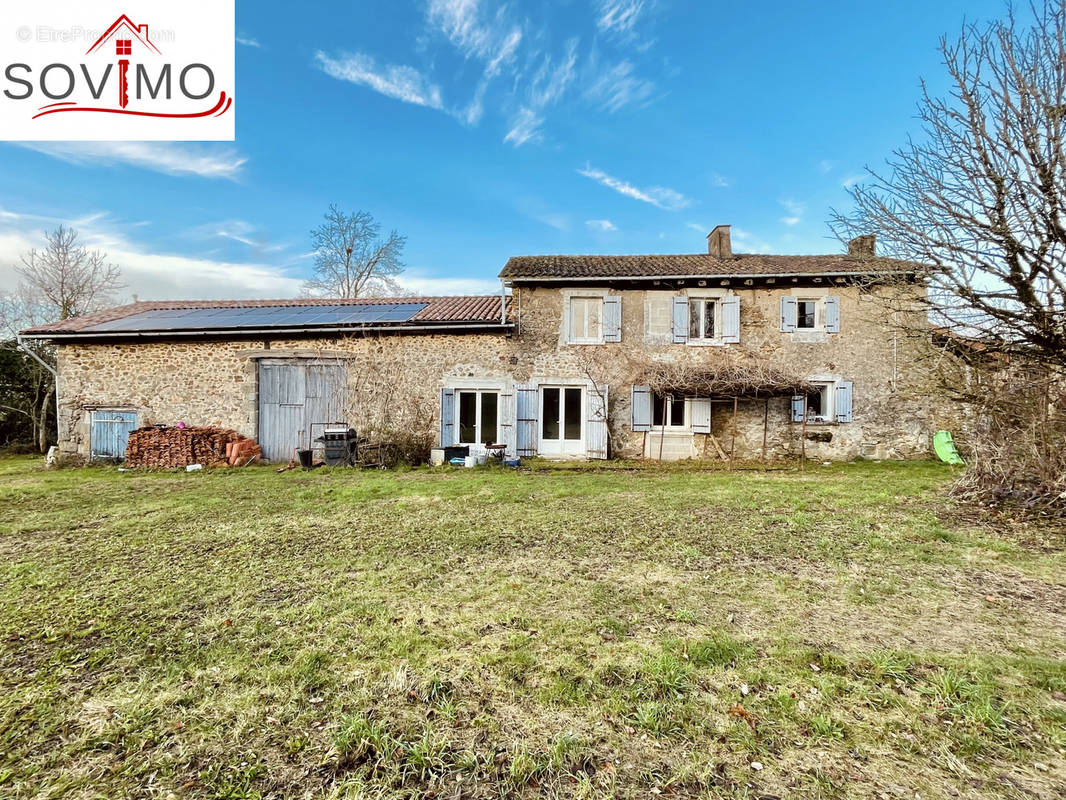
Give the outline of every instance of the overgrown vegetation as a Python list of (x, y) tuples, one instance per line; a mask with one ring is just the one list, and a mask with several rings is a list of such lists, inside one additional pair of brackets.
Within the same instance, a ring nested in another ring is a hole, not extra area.
[(1028, 527), (993, 530), (953, 522), (939, 495), (953, 473), (933, 464), (877, 464), (734, 472), (619, 464), (391, 473), (321, 469), (277, 475), (267, 468), (190, 473), (120, 473), (112, 467), (43, 472), (36, 460), (0, 459), (0, 797), (315, 798), (414, 797), (1060, 797), (1066, 789), (1066, 559), (1062, 532)]

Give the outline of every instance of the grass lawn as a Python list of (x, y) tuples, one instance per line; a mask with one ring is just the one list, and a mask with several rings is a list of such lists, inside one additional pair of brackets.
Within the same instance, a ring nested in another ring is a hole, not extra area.
[(1062, 798), (1066, 791), (1066, 534), (959, 515), (940, 495), (952, 472), (936, 464), (865, 464), (733, 473), (668, 467), (589, 469), (275, 473), (268, 468), (192, 473), (121, 473), (112, 467), (46, 472), (31, 458), (0, 459), (0, 798), (324, 798), (429, 797)]

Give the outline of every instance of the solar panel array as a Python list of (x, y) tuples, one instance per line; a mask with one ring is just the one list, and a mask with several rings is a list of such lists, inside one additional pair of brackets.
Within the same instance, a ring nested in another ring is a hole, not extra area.
[(408, 321), (429, 304), (423, 303), (390, 303), (358, 305), (268, 306), (229, 308), (162, 309), (147, 311), (85, 328), (82, 332), (133, 332), (236, 329), (243, 328), (271, 328), (361, 325), (384, 323), (400, 323)]

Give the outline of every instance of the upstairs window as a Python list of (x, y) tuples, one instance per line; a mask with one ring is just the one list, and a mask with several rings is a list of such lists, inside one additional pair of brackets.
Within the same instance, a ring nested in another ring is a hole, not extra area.
[(499, 394), (495, 391), (460, 390), (456, 392), (458, 443), (462, 445), (479, 444), (491, 444), (498, 442), (498, 418)]
[(829, 334), (840, 333), (840, 296), (827, 296), (823, 298), (786, 296), (781, 296), (781, 331), (790, 333), (801, 332), (823, 332)]
[(716, 300), (700, 298), (689, 299), (689, 340), (713, 340), (716, 336), (716, 316), (718, 304)]
[(800, 329), (813, 330), (817, 328), (817, 308), (819, 303), (817, 299), (797, 299), (797, 315), (796, 328)]
[(574, 343), (598, 343), (603, 341), (603, 297), (571, 297), (569, 301), (569, 342)]

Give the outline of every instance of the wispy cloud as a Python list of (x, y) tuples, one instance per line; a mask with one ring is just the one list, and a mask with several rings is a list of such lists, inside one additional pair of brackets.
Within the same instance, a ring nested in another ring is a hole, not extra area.
[(590, 219), (585, 222), (586, 226), (592, 229), (604, 232), (618, 231), (617, 226), (608, 219)]
[(762, 253), (771, 253), (775, 250), (771, 244), (746, 230), (734, 226), (731, 230), (731, 238), (736, 252)]
[(364, 53), (353, 53), (334, 58), (321, 51), (316, 51), (314, 58), (316, 65), (324, 72), (334, 78), (365, 86), (383, 95), (408, 103), (439, 110), (444, 108), (439, 87), (431, 83), (415, 68), (402, 65), (385, 65), (379, 68), (374, 59)]
[(613, 113), (630, 104), (641, 104), (654, 94), (655, 85), (650, 81), (639, 78), (634, 74), (635, 68), (631, 62), (624, 60), (613, 66), (604, 70), (599, 70), (596, 65), (597, 59), (593, 59), (591, 68), (595, 75), (585, 90), (584, 97), (598, 109)]
[(428, 23), (446, 36), (467, 59), (477, 59), (486, 62), (486, 74), (491, 77), (499, 73), (502, 66), (512, 60), (522, 38), (522, 31), (518, 26), (505, 23), (503, 8), (494, 16), (482, 13), (480, 0), (430, 0), (427, 10)]
[(827, 174), (832, 170), (834, 166), (834, 161), (827, 159), (823, 159), (819, 161), (817, 166), (818, 170), (822, 174)]
[(685, 226), (690, 229), (703, 234), (707, 234), (710, 229), (707, 227), (698, 223), (688, 222)]
[(655, 206), (665, 210), (678, 210), (688, 206), (691, 201), (681, 193), (668, 187), (649, 187), (643, 190), (623, 180), (614, 177), (599, 169), (586, 165), (586, 167), (578, 170), (578, 173), (599, 183), (623, 195)]
[(645, 0), (598, 0), (596, 26), (601, 32), (623, 35), (631, 34), (645, 6)]
[(239, 35), (235, 38), (237, 43), (244, 46), (256, 48), (261, 48), (261, 44), (255, 37), (243, 36)]
[(794, 226), (798, 224), (802, 221), (802, 216), (805, 209), (804, 204), (791, 199), (782, 199), (777, 202), (787, 211), (786, 215), (779, 220), (787, 226)]
[(208, 178), (236, 179), (247, 160), (231, 147), (210, 145), (184, 144), (168, 142), (20, 142), (12, 144), (48, 155), (79, 166), (110, 167), (123, 164), (147, 169), (166, 174), (182, 176), (191, 175)]
[(711, 177), (711, 182), (713, 186), (720, 188), (730, 188), (733, 184), (732, 179), (718, 173), (713, 173)]
[(841, 182), (841, 186), (846, 189), (850, 189), (856, 184), (864, 180), (867, 176), (862, 173), (856, 173), (846, 176)]
[(510, 128), (503, 140), (518, 147), (527, 143), (541, 140), (540, 128), (544, 119), (531, 109), (522, 107), (511, 120)]

